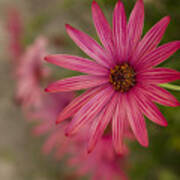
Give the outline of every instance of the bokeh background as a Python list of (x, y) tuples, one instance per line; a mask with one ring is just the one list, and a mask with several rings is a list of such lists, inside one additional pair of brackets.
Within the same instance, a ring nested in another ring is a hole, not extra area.
[[(49, 52), (58, 53), (66, 53), (80, 55), (86, 57), (70, 39), (65, 32), (64, 24), (68, 23), (86, 32), (97, 39), (91, 16), (91, 0), (4, 0), (0, 0), (0, 78), (1, 82), (0, 87), (0, 180), (68, 180), (70, 179), (75, 180), (76, 178), (72, 173), (72, 169), (65, 165), (64, 160), (57, 162), (50, 156), (44, 156), (41, 152), (41, 147), (45, 137), (39, 138), (32, 136), (30, 124), (25, 119), (20, 109), (13, 101), (15, 83), (12, 76), (12, 66), (10, 62), (10, 57), (8, 47), (9, 37), (6, 29), (7, 17), (7, 13), (8, 9), (13, 7), (17, 8), (21, 15), (24, 25), (24, 30), (22, 42), (25, 47), (32, 43), (35, 38), (39, 35), (43, 35), (49, 39), (49, 44), (48, 48)], [(129, 170), (127, 172), (131, 180), (180, 180), (180, 108), (172, 108), (159, 106), (161, 110), (167, 119), (169, 126), (165, 128), (157, 126), (147, 120), (147, 125), (149, 133), (150, 144), (148, 149), (143, 148), (136, 142), (130, 144), (131, 152), (128, 161)], [(145, 4), (145, 13), (146, 11), (144, 33), (154, 24), (164, 16), (171, 15), (171, 22), (161, 43), (180, 39), (180, 0), (144, 0)], [(97, 0), (107, 16), (111, 22), (112, 11), (116, 0)], [(163, 66), (170, 67), (180, 71), (180, 53), (177, 53), (161, 65)], [(76, 74), (73, 72), (50, 66), (53, 71), (53, 78), (56, 79)], [(135, 0), (122, 0), (124, 1), (128, 16), (134, 4)], [(172, 92), (180, 101), (180, 92)], [(88, 176), (81, 178), (88, 179)], [(175, 83), (180, 85), (180, 81)]]

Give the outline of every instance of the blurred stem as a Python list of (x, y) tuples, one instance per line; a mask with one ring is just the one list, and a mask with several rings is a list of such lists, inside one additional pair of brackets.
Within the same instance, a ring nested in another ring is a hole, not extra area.
[(180, 91), (180, 86), (166, 83), (167, 84), (161, 84), (160, 86), (164, 88), (170, 89), (171, 90)]

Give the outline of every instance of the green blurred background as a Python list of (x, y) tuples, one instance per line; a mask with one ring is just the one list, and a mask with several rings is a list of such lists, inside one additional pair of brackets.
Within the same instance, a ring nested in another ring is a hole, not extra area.
[[(91, 16), (91, 0), (4, 0), (0, 0), (0, 77), (1, 81), (0, 96), (0, 180), (60, 180), (77, 179), (72, 175), (72, 170), (65, 165), (63, 160), (57, 163), (50, 155), (49, 157), (41, 155), (41, 148), (44, 138), (38, 138), (31, 136), (30, 126), (26, 121), (20, 110), (13, 102), (14, 88), (15, 83), (12, 77), (10, 59), (8, 51), (8, 35), (5, 28), (6, 23), (7, 9), (10, 7), (16, 7), (21, 13), (24, 25), (23, 43), (24, 47), (30, 44), (40, 34), (46, 36), (49, 40), (49, 44), (48, 51), (52, 53), (66, 53), (79, 55), (85, 57), (86, 55), (80, 51), (78, 47), (70, 40), (65, 31), (64, 24), (68, 23), (86, 32), (97, 39)], [(129, 169), (127, 172), (131, 180), (180, 180), (180, 108), (163, 107), (159, 106), (161, 110), (167, 119), (169, 125), (165, 128), (157, 126), (149, 121), (147, 123), (149, 134), (150, 144), (148, 149), (143, 148), (136, 142), (130, 145), (130, 149), (131, 153), (128, 162)], [(144, 33), (154, 24), (164, 16), (171, 15), (171, 22), (161, 43), (180, 39), (180, 0), (144, 0), (145, 4), (145, 13), (146, 11)], [(97, 0), (111, 23), (112, 13), (116, 0)], [(180, 71), (180, 53), (177, 53), (168, 60), (164, 62), (161, 66), (170, 67)], [(57, 79), (68, 76), (77, 74), (77, 73), (58, 68), (54, 66), (50, 66), (53, 70), (53, 78)], [(128, 17), (135, 1), (136, 0), (123, 0)], [(172, 92), (176, 97), (180, 100), (180, 92)], [(84, 177), (81, 179), (88, 179), (88, 177)], [(180, 81), (175, 83), (180, 85)]]

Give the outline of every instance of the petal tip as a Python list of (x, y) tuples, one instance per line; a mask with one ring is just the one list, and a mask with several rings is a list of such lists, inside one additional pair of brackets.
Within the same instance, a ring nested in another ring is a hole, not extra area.
[(115, 8), (119, 7), (122, 3), (121, 0), (118, 0), (115, 6)]
[(94, 0), (92, 2), (93, 7), (95, 5), (97, 5), (97, 2)]
[(48, 56), (45, 56), (44, 59), (46, 62), (48, 60)]
[(63, 121), (64, 120), (66, 119), (64, 118), (63, 117), (61, 113), (60, 113), (57, 118), (56, 121), (56, 125), (57, 125)]
[(44, 60), (48, 62), (49, 62), (49, 60), (51, 56), (52, 55), (48, 55), (44, 57)]
[(177, 41), (177, 45), (179, 49), (180, 47), (180, 41)]
[(117, 3), (117, 4), (121, 5), (119, 4), (122, 4), (122, 1), (120, 0), (118, 0)]
[(47, 88), (44, 89), (45, 92), (49, 92), (49, 89)]
[(89, 144), (87, 148), (87, 153), (89, 154), (94, 150), (95, 146), (94, 144), (92, 145), (93, 144)]
[(60, 120), (58, 118), (55, 123), (56, 123), (57, 126), (60, 122)]
[(114, 149), (117, 155), (122, 155), (124, 151), (122, 148), (120, 148), (114, 147)]
[(164, 19), (165, 22), (166, 20), (168, 25), (169, 24), (171, 19), (171, 17), (169, 16), (165, 16)]
[(142, 0), (137, 0), (138, 3), (144, 4), (144, 1)]
[(143, 147), (148, 148), (149, 144), (149, 142), (147, 140), (146, 142), (143, 142), (143, 144), (141, 144)]
[(170, 23), (171, 17), (170, 16), (167, 16), (167, 19)]
[(72, 26), (68, 24), (65, 24), (66, 30), (68, 30), (72, 29)]
[(96, 11), (98, 7), (98, 5), (96, 1), (94, 0), (92, 2), (91, 9), (92, 7), (92, 12), (93, 14), (97, 12)]
[(180, 102), (176, 99), (175, 99), (172, 105), (172, 107), (179, 107), (180, 106)]
[(68, 137), (73, 136), (75, 134), (69, 125), (65, 130), (65, 136)]
[(92, 149), (87, 149), (87, 154), (90, 154), (92, 151)]
[(167, 121), (166, 123), (165, 123), (161, 126), (166, 127), (168, 126), (168, 125)]
[(146, 148), (149, 146), (149, 142), (148, 137), (144, 137), (143, 139), (139, 139), (137, 138), (138, 141), (140, 145)]
[(70, 136), (69, 132), (65, 132), (65, 136), (68, 137)]
[(168, 122), (164, 119), (164, 121), (160, 122), (159, 125), (163, 127), (167, 127), (168, 126)]

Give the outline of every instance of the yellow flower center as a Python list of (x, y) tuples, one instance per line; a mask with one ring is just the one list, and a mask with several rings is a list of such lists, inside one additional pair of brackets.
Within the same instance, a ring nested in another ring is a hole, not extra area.
[(119, 91), (123, 93), (128, 91), (134, 86), (136, 82), (136, 77), (135, 79), (136, 74), (133, 68), (127, 63), (123, 63), (119, 65), (117, 65), (113, 68), (110, 71), (110, 77), (109, 81), (113, 86), (116, 91)]

